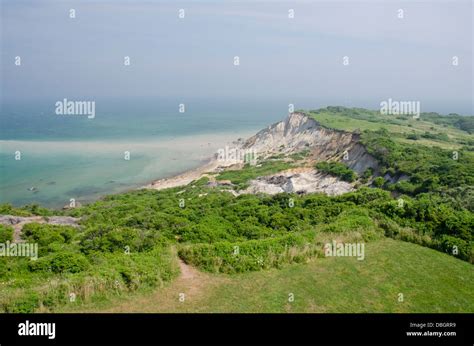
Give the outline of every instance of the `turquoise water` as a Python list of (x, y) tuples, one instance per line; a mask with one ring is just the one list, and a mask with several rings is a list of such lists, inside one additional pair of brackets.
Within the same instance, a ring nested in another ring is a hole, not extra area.
[[(136, 188), (155, 179), (171, 176), (200, 165), (219, 148), (240, 137), (246, 137), (274, 122), (286, 117), (287, 104), (267, 102), (233, 101), (219, 102), (194, 100), (185, 103), (186, 113), (179, 113), (178, 105), (185, 102), (178, 100), (136, 100), (132, 101), (118, 100), (96, 100), (96, 118), (90, 119), (85, 116), (72, 116), (56, 115), (54, 105), (57, 100), (44, 100), (40, 102), (4, 104), (1, 111), (0, 152), (0, 203), (9, 203), (16, 205), (35, 203), (50, 207), (59, 208), (69, 203), (71, 198), (83, 203), (94, 200), (105, 194), (118, 192)], [(21, 160), (15, 160), (15, 154), (18, 150), (21, 154)], [(130, 152), (130, 160), (125, 160), (125, 151)]]

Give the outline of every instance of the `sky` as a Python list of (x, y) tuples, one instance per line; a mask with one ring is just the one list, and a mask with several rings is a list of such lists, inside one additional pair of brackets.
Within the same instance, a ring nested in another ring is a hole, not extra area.
[[(317, 1), (205, 1), (115, 1), (1, 0), (1, 88), (2, 102), (27, 102), (31, 100), (54, 99), (94, 100), (104, 98), (130, 100), (161, 98), (224, 100), (229, 99), (286, 100), (290, 103), (299, 100), (306, 105), (344, 105), (377, 109), (383, 100), (420, 101), (422, 110), (448, 113), (473, 114), (473, 6), (471, 0), (431, 1)], [(16, 56), (21, 56), (21, 66), (14, 65)], [(178, 18), (180, 8), (185, 10), (185, 18)], [(125, 56), (130, 57), (130, 66), (123, 65)], [(239, 56), (240, 66), (234, 66), (234, 56)], [(74, 9), (76, 17), (70, 19), (70, 9)], [(290, 8), (294, 10), (294, 18), (288, 18)], [(349, 58), (349, 65), (343, 65), (344, 56)], [(458, 66), (452, 64), (454, 56), (458, 57)], [(398, 18), (402, 9), (404, 18)]]

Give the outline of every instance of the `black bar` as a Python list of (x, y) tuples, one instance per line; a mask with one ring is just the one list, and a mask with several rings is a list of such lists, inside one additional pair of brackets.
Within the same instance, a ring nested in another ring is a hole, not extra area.
[[(473, 345), (474, 314), (2, 314), (0, 318), (0, 346), (24, 344), (33, 345), (47, 344), (51, 345), (78, 344), (128, 344), (132, 345), (147, 344), (163, 345), (168, 344), (203, 344), (207, 345), (240, 344), (334, 345), (403, 345), (407, 344), (426, 345)], [(28, 321), (32, 323), (55, 323), (55, 339), (50, 339), (46, 336), (18, 336), (19, 324)], [(455, 332), (457, 336), (407, 336), (407, 332)], [(424, 328), (410, 327), (410, 323), (425, 324)]]

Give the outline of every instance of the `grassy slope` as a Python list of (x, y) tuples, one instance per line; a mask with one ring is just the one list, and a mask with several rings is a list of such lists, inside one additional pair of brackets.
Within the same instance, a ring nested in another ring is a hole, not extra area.
[[(386, 239), (366, 244), (365, 261), (358, 261), (354, 258), (336, 258), (318, 259), (306, 264), (290, 265), (280, 270), (272, 270), (233, 275), (198, 273), (198, 276), (191, 280), (179, 279), (167, 286), (150, 293), (135, 294), (122, 298), (99, 302), (81, 307), (69, 307), (63, 311), (102, 312), (359, 312), (474, 312), (474, 270), (472, 265), (436, 251), (413, 244)], [(182, 291), (187, 297), (185, 302), (178, 302), (178, 296)], [(293, 303), (288, 302), (288, 293), (293, 293), (295, 298)], [(405, 302), (398, 302), (398, 293), (403, 293)]]
[[(377, 112), (366, 110), (367, 118), (371, 118), (371, 120), (353, 118), (343, 114), (323, 110), (318, 113), (310, 112), (312, 117), (324, 126), (348, 131), (361, 130), (370, 130), (374, 131), (383, 127), (396, 136), (392, 137), (400, 142), (421, 144), (429, 146), (435, 145), (447, 149), (456, 149), (462, 146), (453, 141), (461, 140), (472, 139), (472, 136), (465, 132), (449, 126), (445, 127), (422, 119), (418, 120), (414, 119), (410, 116), (405, 116), (404, 119), (398, 119), (392, 115), (383, 115)], [(449, 137), (451, 141), (434, 140), (422, 138), (416, 141), (406, 139), (402, 134), (416, 133), (421, 134), (427, 132), (435, 133), (446, 133)]]

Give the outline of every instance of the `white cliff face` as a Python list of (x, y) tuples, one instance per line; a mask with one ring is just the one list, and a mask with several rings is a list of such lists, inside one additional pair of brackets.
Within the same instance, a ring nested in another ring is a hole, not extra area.
[(270, 194), (271, 195), (284, 192), (291, 193), (311, 193), (322, 192), (331, 195), (338, 195), (355, 190), (351, 184), (340, 180), (335, 177), (321, 173), (316, 170), (311, 168), (302, 169), (297, 172), (291, 170), (260, 178), (250, 181), (250, 186), (240, 193), (249, 193), (253, 194), (260, 193)]
[(342, 160), (346, 165), (357, 173), (357, 174), (362, 175), (368, 168), (372, 168), (374, 172), (379, 172), (379, 167), (378, 162), (367, 152), (364, 146), (359, 143), (355, 142), (350, 147), (348, 150), (347, 160)]
[(309, 166), (292, 169), (250, 181), (250, 186), (245, 190), (237, 193), (256, 193), (275, 194), (284, 192), (293, 193), (310, 193), (321, 192), (331, 195), (338, 195), (354, 190), (354, 184), (342, 181), (333, 176), (319, 172), (314, 167), (314, 162), (332, 160), (342, 162), (361, 176), (370, 167), (376, 174), (378, 170), (378, 163), (366, 150), (363, 145), (359, 143), (359, 135), (354, 133), (329, 129), (323, 127), (315, 120), (302, 113), (292, 113), (287, 119), (262, 130), (242, 144), (242, 148), (246, 150), (251, 149), (257, 153), (258, 158), (263, 159), (276, 154), (290, 154), (307, 150), (311, 153), (307, 157)]
[(250, 138), (244, 143), (243, 148), (251, 148), (255, 150), (260, 154), (280, 152), (281, 153), (288, 153), (297, 152), (310, 147), (329, 145), (336, 137), (341, 144), (346, 144), (350, 142), (352, 138), (352, 134), (348, 133), (339, 133), (322, 127), (313, 119), (308, 117), (302, 113), (293, 113), (286, 119), (278, 123), (272, 125), (267, 128), (260, 131), (254, 136)]
[(267, 128), (262, 130), (255, 135), (244, 142), (243, 149), (251, 149), (257, 152), (258, 158), (264, 158), (276, 153), (290, 154), (307, 149), (311, 152), (311, 158), (316, 161), (335, 160), (340, 161), (344, 163), (359, 174), (362, 174), (366, 169), (370, 167), (377, 171), (378, 167), (376, 160), (368, 154), (363, 146), (358, 143), (359, 135), (353, 133), (328, 129), (321, 126), (318, 122), (302, 113), (292, 113), (288, 118)]

